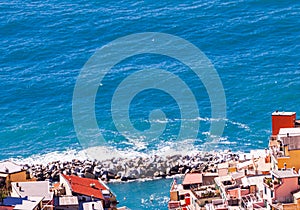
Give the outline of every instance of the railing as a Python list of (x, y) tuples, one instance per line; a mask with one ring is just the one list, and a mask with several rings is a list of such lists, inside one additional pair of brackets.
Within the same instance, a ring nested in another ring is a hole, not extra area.
[(279, 179), (272, 180), (272, 178), (264, 178), (263, 181), (266, 185), (270, 187), (270, 188), (275, 187), (278, 185), (281, 185), (282, 181)]

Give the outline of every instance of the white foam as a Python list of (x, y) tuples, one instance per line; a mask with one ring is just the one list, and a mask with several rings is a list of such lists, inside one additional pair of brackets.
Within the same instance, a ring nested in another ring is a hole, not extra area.
[(56, 161), (71, 161), (74, 159), (82, 160), (86, 160), (88, 157), (84, 151), (77, 151), (73, 149), (69, 149), (71, 150), (63, 151), (56, 151), (44, 154), (35, 154), (29, 157), (23, 158), (11, 158), (10, 160), (18, 164), (41, 164), (45, 165), (48, 163)]
[(41, 164), (45, 165), (52, 162), (61, 161), (70, 162), (75, 159), (83, 161), (89, 159), (95, 159), (101, 161), (114, 158), (131, 159), (138, 157), (149, 158), (155, 155), (161, 156), (163, 157), (175, 155), (187, 155), (198, 154), (202, 152), (190, 145), (192, 145), (193, 140), (187, 140), (180, 143), (175, 144), (171, 142), (168, 142), (161, 146), (157, 150), (153, 150), (146, 152), (139, 152), (132, 148), (131, 149), (127, 148), (122, 150), (111, 147), (102, 147), (104, 146), (93, 147), (79, 151), (72, 149), (65, 151), (56, 151), (44, 154), (35, 154), (25, 158), (11, 158), (10, 160), (18, 164), (27, 164), (31, 165), (36, 164)]
[[(70, 149), (66, 151), (56, 151), (45, 154), (36, 154), (29, 157), (23, 158), (16, 158), (10, 159), (19, 164), (43, 164), (45, 165), (51, 162), (60, 161), (66, 161), (70, 162), (74, 159), (84, 160), (89, 159), (95, 159), (101, 161), (114, 158), (131, 159), (138, 157), (149, 158), (153, 157), (155, 155), (164, 157), (168, 156), (177, 155), (194, 155), (204, 153), (203, 149), (205, 145), (210, 145), (210, 143), (208, 142), (201, 145), (195, 146), (195, 139), (187, 139), (183, 141), (175, 141), (170, 140), (166, 142), (161, 142), (153, 149), (149, 149), (147, 142), (143, 142), (143, 139), (132, 139), (127, 142), (129, 146), (125, 148), (120, 149), (113, 146), (108, 147), (100, 146), (93, 147), (79, 151), (78, 150)], [(211, 135), (210, 136), (209, 132), (204, 133), (201, 134), (209, 136), (218, 143), (218, 142), (223, 145), (231, 145), (236, 143), (232, 143), (225, 137), (218, 138)], [(221, 150), (217, 147), (212, 147), (212, 149)]]

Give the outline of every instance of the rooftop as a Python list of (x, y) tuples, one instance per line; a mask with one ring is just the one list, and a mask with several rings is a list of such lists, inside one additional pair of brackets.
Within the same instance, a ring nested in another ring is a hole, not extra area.
[(297, 128), (280, 128), (279, 133), (279, 135), (285, 135), (285, 137), (288, 133), (291, 137), (292, 136), (300, 135), (300, 129), (299, 127)]
[(3, 199), (3, 205), (8, 206), (14, 206), (18, 204), (22, 204), (23, 200), (27, 200), (27, 196), (26, 198), (14, 197), (7, 197)]
[(300, 199), (300, 191), (298, 192), (293, 194), (293, 195), (296, 200), (299, 199)]
[(202, 178), (202, 174), (200, 173), (194, 173), (192, 174), (186, 174), (185, 176), (182, 184), (184, 185), (195, 184), (201, 184), (203, 182)]
[(276, 177), (279, 178), (286, 178), (299, 177), (300, 175), (292, 170), (290, 169), (286, 169), (288, 170), (272, 170), (271, 173), (272, 174)]
[(247, 186), (256, 185), (258, 187), (259, 191), (262, 191), (264, 188), (263, 181), (265, 177), (270, 177), (268, 176), (263, 175), (259, 176), (254, 176), (244, 177), (242, 178), (242, 182), (243, 186)]
[(261, 172), (269, 172), (271, 169), (271, 163), (266, 163), (264, 158), (259, 158), (256, 163), (257, 165), (257, 170)]
[(236, 180), (239, 179), (240, 179), (246, 176), (244, 172), (242, 171), (240, 172), (233, 172), (231, 175), (232, 179)]
[(32, 210), (36, 208), (42, 200), (44, 198), (40, 197), (30, 197), (32, 198), (28, 198), (28, 200), (23, 200), (22, 204), (17, 204), (14, 209), (17, 210)]
[(94, 198), (103, 199), (104, 199), (103, 195), (101, 191), (104, 190), (108, 190), (106, 187), (101, 184), (98, 180), (86, 178), (76, 177), (78, 176), (70, 175), (70, 176), (62, 174), (62, 177), (67, 181), (68, 181), (71, 187), (72, 191), (78, 194), (89, 196), (93, 196)]
[(20, 197), (31, 196), (41, 196), (47, 201), (52, 200), (53, 196), (53, 192), (50, 192), (49, 187), (49, 181), (41, 181), (35, 182), (37, 181), (29, 182), (31, 181), (27, 182), (12, 182), (12, 195)]
[(7, 174), (19, 172), (23, 170), (23, 167), (14, 163), (10, 161), (2, 161), (4, 162), (0, 162), (0, 173), (4, 173)]
[(223, 162), (225, 163), (221, 163), (217, 165), (218, 169), (228, 169), (229, 165), (229, 163), (227, 162)]
[(242, 162), (237, 164), (237, 168), (239, 169), (246, 168), (251, 165), (253, 165), (253, 161), (251, 160), (247, 160), (249, 161)]
[(278, 111), (276, 111), (272, 113), (272, 116), (290, 116), (296, 114), (296, 112), (290, 112), (280, 111), (282, 112)]

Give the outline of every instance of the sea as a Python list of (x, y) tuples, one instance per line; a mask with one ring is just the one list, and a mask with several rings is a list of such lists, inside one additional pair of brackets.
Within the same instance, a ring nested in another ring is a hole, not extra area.
[[(248, 0), (214, 0), (180, 1), (122, 0), (118, 1), (70, 0), (1, 0), (0, 8), (0, 160), (12, 160), (18, 163), (45, 163), (56, 160), (84, 159), (89, 153), (89, 148), (98, 148), (96, 158), (102, 159), (123, 155), (127, 157), (168, 154), (172, 151), (183, 152), (204, 151), (203, 145), (211, 145), (210, 149), (215, 151), (226, 150), (247, 152), (253, 149), (263, 149), (267, 147), (271, 129), (271, 115), (275, 110), (300, 112), (300, 1)], [(167, 210), (169, 189), (172, 179), (109, 184), (122, 206), (135, 210)], [(80, 79), (86, 76), (97, 82), (94, 97), (87, 99), (82, 94), (74, 112), (74, 90)], [(100, 55), (97, 66), (112, 65), (106, 70), (98, 68), (99, 74), (84, 75), (84, 70), (91, 68), (91, 59), (96, 55)], [(219, 127), (220, 135), (212, 136), (211, 125), (217, 122), (224, 125), (223, 129)], [(98, 128), (83, 140), (84, 130), (91, 127), (90, 118)], [(204, 79), (194, 71), (198, 66), (205, 75)], [(204, 62), (189, 66), (189, 61), (199, 60)], [(196, 49), (195, 59), (189, 56)], [(176, 138), (182, 130), (184, 135), (180, 136), (185, 138)], [(86, 117), (75, 119), (80, 113)], [(112, 152), (109, 157), (104, 150)]]

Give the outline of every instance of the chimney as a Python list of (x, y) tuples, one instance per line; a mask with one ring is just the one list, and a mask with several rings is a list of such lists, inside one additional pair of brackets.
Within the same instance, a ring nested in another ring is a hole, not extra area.
[(285, 164), (284, 162), (284, 166), (283, 170), (286, 170), (287, 166), (286, 162)]

